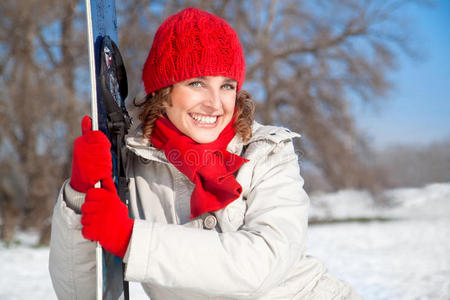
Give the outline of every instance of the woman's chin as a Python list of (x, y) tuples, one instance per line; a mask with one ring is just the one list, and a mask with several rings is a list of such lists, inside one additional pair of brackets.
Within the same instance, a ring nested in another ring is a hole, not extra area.
[(214, 141), (218, 138), (219, 134), (220, 133), (214, 133), (210, 132), (212, 133), (206, 133), (202, 134), (198, 133), (191, 135), (189, 137), (196, 142), (202, 144), (210, 143)]

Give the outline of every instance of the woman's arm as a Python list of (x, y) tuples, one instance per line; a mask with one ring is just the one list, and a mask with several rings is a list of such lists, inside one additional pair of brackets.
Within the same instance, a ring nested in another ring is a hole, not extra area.
[(126, 277), (130, 280), (142, 281), (164, 286), (191, 290), (214, 296), (224, 295), (238, 297), (254, 296), (263, 294), (286, 279), (287, 272), (300, 260), (304, 247), (309, 199), (303, 189), (303, 181), (300, 176), (297, 158), (291, 141), (279, 143), (270, 153), (258, 160), (254, 168), (251, 188), (247, 198), (248, 209), (246, 213), (243, 226), (237, 232), (218, 233), (214, 231), (201, 230), (175, 225), (155, 223), (136, 220), (126, 259), (127, 261)]
[(50, 247), (49, 269), (54, 289), (58, 299), (95, 299), (96, 289), (96, 275), (95, 244), (82, 238), (81, 231), (82, 226), (80, 222), (81, 215), (68, 207), (64, 198), (66, 189), (71, 191), (70, 195), (76, 195), (76, 191), (72, 190), (67, 180), (61, 189), (53, 212), (52, 223)]

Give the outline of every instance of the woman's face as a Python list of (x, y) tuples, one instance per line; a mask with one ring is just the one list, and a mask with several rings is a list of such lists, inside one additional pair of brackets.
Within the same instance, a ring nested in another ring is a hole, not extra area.
[(229, 78), (218, 76), (208, 76), (204, 77), (197, 77), (185, 80), (174, 84), (170, 94), (171, 104), (166, 106), (166, 113), (170, 121), (184, 134), (199, 143), (208, 143), (214, 141), (231, 120), (234, 113), (237, 82)]

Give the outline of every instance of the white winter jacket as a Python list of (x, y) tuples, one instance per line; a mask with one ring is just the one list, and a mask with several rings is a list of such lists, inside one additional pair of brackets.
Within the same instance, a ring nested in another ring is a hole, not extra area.
[[(124, 259), (126, 280), (141, 282), (145, 290), (152, 300), (169, 299), (360, 299), (346, 283), (332, 277), (318, 260), (305, 254), (306, 235), (309, 199), (303, 188), (303, 180), (300, 175), (297, 157), (293, 147), (292, 138), (300, 136), (283, 128), (254, 123), (252, 140), (244, 144), (237, 135), (229, 144), (228, 150), (249, 160), (239, 169), (236, 178), (244, 190), (239, 198), (221, 210), (205, 214), (195, 219), (190, 219), (190, 196), (194, 185), (166, 159), (164, 153), (154, 148), (140, 135), (127, 137), (127, 173), (130, 179), (129, 187), (130, 214), (135, 221), (131, 239)], [(81, 234), (80, 215), (66, 205), (70, 198), (85, 197), (70, 188), (69, 184), (65, 183), (56, 202), (53, 216), (50, 257), (50, 271), (55, 291), (59, 299), (95, 299), (95, 244), (84, 239)]]

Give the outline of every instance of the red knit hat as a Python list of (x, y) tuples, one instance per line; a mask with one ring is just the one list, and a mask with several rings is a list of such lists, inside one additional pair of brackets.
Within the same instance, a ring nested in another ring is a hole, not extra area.
[(199, 76), (222, 76), (234, 79), (238, 82), (237, 91), (241, 89), (245, 76), (245, 64), (242, 47), (236, 33), (226, 21), (214, 15), (196, 8), (188, 8), (167, 18), (158, 29), (154, 37), (153, 44), (143, 68), (142, 78), (147, 95), (151, 93), (180, 81)]

